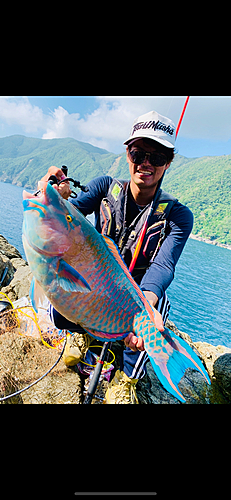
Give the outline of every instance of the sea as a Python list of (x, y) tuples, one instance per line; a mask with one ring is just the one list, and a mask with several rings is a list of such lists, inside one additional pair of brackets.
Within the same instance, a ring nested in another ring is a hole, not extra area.
[[(231, 250), (209, 244), (189, 238), (177, 265), (174, 279), (167, 291), (171, 304), (169, 319), (175, 323), (178, 329), (189, 334), (193, 341), (209, 342), (213, 345), (221, 345), (231, 348)], [(23, 188), (0, 182), (0, 232), (10, 243), (16, 247), (25, 259), (25, 255), (22, 243), (22, 222), (23, 218), (22, 201)]]

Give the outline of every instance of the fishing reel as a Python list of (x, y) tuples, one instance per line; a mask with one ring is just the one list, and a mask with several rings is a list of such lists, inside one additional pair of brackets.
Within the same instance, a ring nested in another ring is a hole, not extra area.
[[(48, 183), (52, 185), (55, 184), (59, 186), (61, 183), (66, 182), (72, 182), (75, 189), (77, 187), (80, 189), (84, 192), (88, 192), (89, 190), (89, 188), (87, 186), (81, 185), (82, 184), (78, 181), (70, 177), (67, 177), (65, 179), (58, 181), (57, 177), (55, 175), (51, 175), (49, 179), (48, 178)], [(64, 164), (61, 168), (61, 169), (66, 176), (67, 176), (68, 169)], [(77, 193), (76, 192), (72, 190), (71, 193), (70, 197), (72, 198), (76, 198), (77, 197)]]

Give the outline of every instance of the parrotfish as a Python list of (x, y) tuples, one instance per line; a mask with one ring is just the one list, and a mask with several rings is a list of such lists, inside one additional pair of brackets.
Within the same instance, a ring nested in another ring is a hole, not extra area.
[(178, 386), (187, 368), (198, 370), (210, 385), (210, 380), (202, 363), (196, 354), (185, 341), (166, 328), (161, 332), (155, 327), (155, 312), (132, 277), (114, 242), (109, 238), (100, 234), (83, 214), (68, 201), (63, 199), (50, 184), (40, 182), (40, 195), (35, 196), (24, 191), (23, 196), (24, 200), (23, 243), (27, 259), (33, 275), (30, 294), (35, 311), (40, 301), (47, 297), (56, 310), (70, 321), (79, 324), (94, 338), (113, 341), (124, 338), (131, 332), (143, 338), (144, 346), (156, 374), (165, 389), (182, 402), (186, 401)]

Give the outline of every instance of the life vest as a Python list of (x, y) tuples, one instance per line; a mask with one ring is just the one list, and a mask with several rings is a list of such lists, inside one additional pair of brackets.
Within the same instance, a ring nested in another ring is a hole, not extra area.
[[(107, 235), (113, 239), (119, 248), (122, 255), (128, 267), (129, 267), (140, 233), (148, 215), (149, 204), (141, 211), (127, 228), (125, 224), (126, 218), (126, 212), (128, 197), (129, 181), (122, 181), (117, 179), (113, 179), (106, 197), (102, 201), (100, 207), (100, 221), (101, 231), (103, 235)], [(160, 247), (164, 239), (168, 233), (168, 225), (167, 220), (170, 212), (177, 199), (159, 188), (155, 196), (153, 214), (150, 219), (148, 227), (132, 274), (139, 284), (146, 270), (150, 264), (155, 258)]]

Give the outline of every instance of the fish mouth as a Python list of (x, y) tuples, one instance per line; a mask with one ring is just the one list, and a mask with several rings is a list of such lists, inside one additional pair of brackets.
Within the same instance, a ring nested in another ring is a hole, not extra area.
[(47, 183), (43, 182), (44, 181), (39, 181), (38, 184), (38, 191), (37, 191), (34, 193), (33, 194), (23, 190), (23, 200), (38, 200), (41, 202), (39, 203), (45, 204), (46, 200), (46, 191)]
[(46, 187), (45, 187), (43, 182), (39, 182), (38, 184), (39, 190), (35, 193), (34, 194), (26, 192), (24, 189), (23, 194), (23, 207), (25, 211), (33, 209), (38, 211), (42, 216), (46, 215), (47, 211), (46, 204)]
[[(23, 234), (27, 243), (34, 251), (43, 256), (49, 258), (62, 257), (69, 249), (71, 245), (67, 235), (62, 231), (62, 227), (58, 215), (56, 218), (54, 215), (55, 210), (52, 210), (52, 202), (49, 206), (51, 195), (56, 192), (53, 187), (41, 181), (38, 184), (39, 192), (32, 194), (25, 191), (23, 193), (24, 222), (23, 227)], [(49, 195), (49, 190), (47, 187), (51, 189), (51, 193)]]

